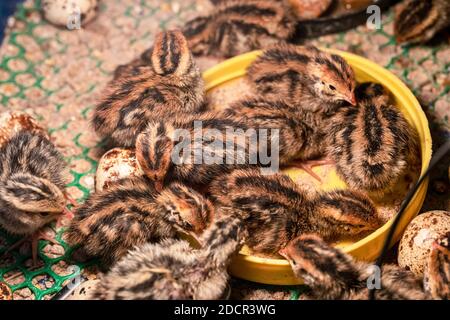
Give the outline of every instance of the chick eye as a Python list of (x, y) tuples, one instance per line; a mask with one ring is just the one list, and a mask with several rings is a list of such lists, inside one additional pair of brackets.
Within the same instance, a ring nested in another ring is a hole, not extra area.
[(42, 217), (46, 217), (50, 215), (50, 213), (48, 212), (41, 212), (38, 214)]
[(332, 85), (329, 85), (329, 88), (333, 91), (337, 90), (336, 89), (336, 87)]

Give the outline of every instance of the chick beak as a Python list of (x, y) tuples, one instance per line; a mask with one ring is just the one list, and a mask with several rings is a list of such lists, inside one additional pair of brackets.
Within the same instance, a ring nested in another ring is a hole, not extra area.
[(163, 182), (158, 180), (156, 181), (155, 182), (155, 187), (156, 191), (161, 192), (163, 189)]
[(74, 217), (74, 213), (66, 207), (65, 206), (62, 212), (63, 217), (68, 218), (66, 219), (72, 220)]
[(64, 207), (60, 216), (56, 217), (56, 228), (58, 229), (64, 226), (64, 221), (71, 220), (74, 218), (74, 213), (66, 207)]
[(288, 249), (284, 248), (278, 251), (279, 256), (280, 255), (286, 259), (287, 261), (288, 259), (288, 255), (287, 250)]
[(191, 231), (187, 233), (200, 247), (203, 247), (203, 243), (199, 235), (193, 231)]
[(353, 91), (350, 96), (345, 99), (348, 102), (353, 106), (356, 106), (357, 105), (357, 101), (354, 93)]

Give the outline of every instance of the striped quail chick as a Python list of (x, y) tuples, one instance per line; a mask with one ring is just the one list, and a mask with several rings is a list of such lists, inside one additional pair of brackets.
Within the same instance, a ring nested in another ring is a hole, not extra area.
[(337, 173), (352, 189), (365, 190), (374, 194), (382, 194), (390, 189), (407, 169), (410, 164), (414, 161), (418, 154), (417, 133), (408, 123), (400, 111), (389, 102), (389, 95), (382, 85), (371, 83), (364, 83), (357, 88), (358, 108), (351, 107), (341, 110), (340, 114), (334, 117), (334, 124), (330, 129), (330, 138), (328, 152), (336, 164)]
[[(175, 118), (171, 121), (150, 123), (145, 131), (138, 136), (136, 146), (136, 157), (146, 176), (155, 182), (158, 190), (171, 181), (182, 181), (193, 184), (202, 185), (208, 184), (213, 179), (229, 171), (236, 165), (242, 166), (249, 163), (249, 155), (250, 151), (248, 141), (235, 140), (233, 134), (227, 134), (228, 130), (232, 131), (241, 129), (246, 131), (247, 127), (240, 122), (229, 117), (221, 117), (212, 111), (200, 115), (181, 118)], [(214, 155), (218, 158), (208, 160), (207, 155)], [(216, 132), (215, 137), (208, 136), (208, 132)], [(197, 123), (201, 128), (196, 129)], [(231, 148), (237, 152), (230, 152)]]
[(396, 39), (398, 43), (425, 43), (432, 39), (437, 33), (449, 27), (450, 27), (450, 1), (446, 0), (406, 0), (398, 6), (396, 11), (394, 28)]
[(190, 47), (194, 55), (209, 55), (221, 57), (230, 57), (253, 50), (263, 48), (273, 44), (283, 42), (290, 38), (295, 30), (295, 18), (291, 10), (281, 1), (249, 0), (232, 0), (230, 1), (222, 1), (213, 9), (212, 13), (206, 16), (200, 16), (188, 22), (183, 28), (183, 32), (187, 39)]
[(169, 239), (157, 244), (146, 244), (132, 251), (115, 265), (108, 274), (104, 276), (92, 295), (92, 299), (113, 300), (134, 300), (163, 299), (167, 300), (192, 299), (198, 300), (209, 299), (220, 299), (227, 285), (229, 278), (227, 269), (230, 259), (240, 248), (242, 244), (243, 233), (241, 229), (241, 222), (228, 216), (223, 216), (207, 229), (202, 237), (203, 247), (197, 250), (191, 248), (186, 241)]
[(143, 130), (148, 122), (152, 120), (168, 119), (176, 115), (194, 113), (203, 109), (204, 91), (203, 82), (200, 72), (191, 55), (186, 40), (180, 31), (175, 30), (161, 33), (156, 36), (154, 48), (151, 57), (151, 66), (144, 66), (130, 67), (132, 72), (123, 74), (109, 83), (105, 91), (103, 99), (96, 107), (92, 121), (94, 129), (100, 136), (111, 138), (116, 146), (131, 147), (135, 145), (137, 135)]
[(288, 176), (278, 173), (270, 175), (263, 175), (257, 167), (243, 170), (239, 168), (223, 178), (218, 179), (211, 184), (210, 191), (212, 197), (218, 205), (228, 207), (242, 220), (246, 229), (251, 236), (246, 243), (253, 251), (265, 253), (276, 253), (299, 235), (307, 233), (318, 233), (328, 240), (335, 240), (345, 238), (351, 238), (380, 227), (381, 223), (376, 215), (376, 209), (370, 200), (362, 194), (347, 190), (329, 192), (309, 195), (291, 180)]
[(282, 100), (300, 110), (306, 110), (318, 113), (319, 117), (325, 113), (333, 111), (345, 101), (355, 106), (356, 102), (354, 92), (356, 83), (353, 70), (341, 56), (324, 52), (312, 46), (299, 46), (287, 44), (279, 44), (271, 47), (263, 51), (261, 55), (250, 65), (247, 71), (247, 79), (255, 92), (271, 100)]
[[(377, 274), (370, 263), (356, 261), (349, 255), (329, 245), (319, 237), (315, 235), (303, 235), (290, 242), (288, 246), (279, 252), (290, 262), (294, 273), (298, 278), (302, 278), (306, 284), (312, 289), (308, 299), (368, 300), (369, 296), (368, 284), (373, 285), (373, 277)], [(375, 297), (379, 300), (418, 300), (439, 298), (425, 291), (421, 280), (410, 271), (405, 270), (395, 265), (382, 265), (380, 289), (375, 290)], [(447, 281), (441, 284), (448, 294), (449, 283), (447, 277)], [(448, 250), (445, 260), (448, 275)]]
[[(37, 265), (37, 243), (39, 239), (54, 241), (38, 231), (44, 226), (50, 222), (60, 218), (62, 214), (67, 212), (65, 207), (66, 203), (65, 186), (69, 181), (70, 177), (67, 165), (60, 153), (50, 141), (42, 135), (27, 131), (19, 131), (10, 140), (4, 143), (0, 149), (0, 226), (12, 234), (27, 236), (32, 236), (32, 246), (33, 264)], [(12, 247), (15, 247), (23, 241), (21, 241)]]
[(81, 206), (77, 210), (75, 218), (67, 232), (67, 242), (72, 245), (80, 244), (87, 255), (91, 257), (100, 257), (106, 269), (136, 246), (149, 242), (156, 242), (166, 238), (176, 238), (178, 230), (196, 237), (207, 227), (213, 217), (214, 209), (211, 203), (200, 194), (193, 190), (179, 183), (172, 183), (160, 193), (156, 191), (151, 181), (139, 178), (130, 178), (119, 181), (106, 190), (92, 194), (90, 198)]

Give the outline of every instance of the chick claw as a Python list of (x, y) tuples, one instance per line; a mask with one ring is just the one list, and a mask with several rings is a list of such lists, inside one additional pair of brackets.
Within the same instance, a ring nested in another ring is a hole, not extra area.
[(314, 178), (322, 184), (322, 180), (319, 175), (318, 175), (312, 170), (315, 166), (330, 165), (334, 164), (336, 163), (332, 160), (326, 159), (322, 159), (318, 160), (313, 160), (301, 161), (301, 160), (291, 163), (290, 166), (296, 167), (301, 169), (303, 170)]

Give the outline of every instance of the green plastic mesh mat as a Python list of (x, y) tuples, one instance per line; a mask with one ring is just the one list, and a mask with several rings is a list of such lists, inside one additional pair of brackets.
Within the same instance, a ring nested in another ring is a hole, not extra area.
[[(102, 144), (89, 127), (88, 120), (99, 94), (116, 66), (129, 61), (150, 46), (154, 35), (158, 30), (176, 26), (208, 10), (211, 6), (207, 0), (142, 1), (111, 0), (102, 1), (98, 17), (83, 29), (71, 31), (54, 27), (43, 20), (39, 11), (41, 1), (27, 1), (17, 9), (15, 16), (10, 21), (6, 36), (0, 48), (0, 109), (27, 111), (47, 127), (55, 144), (61, 151), (70, 165), (73, 180), (68, 186), (68, 193), (80, 202), (85, 200), (94, 186), (97, 162), (103, 151)], [(393, 36), (392, 12), (383, 17), (383, 30), (368, 30), (364, 25), (348, 32), (312, 40), (313, 44), (349, 51), (365, 56), (392, 71), (404, 81), (419, 98), (428, 116), (436, 143), (443, 136), (448, 136), (450, 107), (450, 46), (440, 42), (432, 46), (408, 47), (397, 47)], [(39, 242), (39, 254), (40, 266), (35, 269), (30, 269), (31, 261), (29, 248), (23, 247), (4, 256), (5, 249), (17, 240), (0, 229), (0, 281), (8, 282), (16, 299), (49, 299), (70, 279), (86, 271), (90, 264), (78, 265), (79, 269), (72, 267), (69, 258), (73, 250), (64, 241), (64, 228), (56, 230), (53, 225), (48, 231), (54, 233), (59, 245), (52, 245), (45, 241)], [(234, 279), (232, 285), (240, 291), (238, 298), (256, 298), (297, 299), (302, 291), (301, 287), (284, 288), (252, 284)], [(425, 205), (434, 209), (450, 210), (450, 201), (447, 196), (436, 195), (431, 192)], [(200, 68), (211, 66), (212, 61), (199, 59)], [(444, 175), (444, 167), (434, 175)]]

